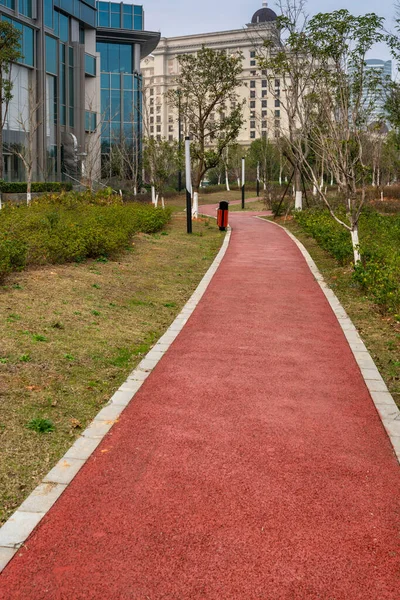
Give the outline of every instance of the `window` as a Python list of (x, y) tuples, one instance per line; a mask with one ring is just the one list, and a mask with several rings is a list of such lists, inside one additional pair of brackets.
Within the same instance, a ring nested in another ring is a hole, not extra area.
[(250, 56), (251, 58), (255, 58), (255, 53), (256, 55), (255, 51), (250, 51)]
[(46, 44), (45, 48), (46, 58), (46, 72), (53, 73), (51, 74), (57, 75), (57, 40), (54, 38), (46, 35)]
[(250, 88), (255, 88), (256, 86), (256, 82), (253, 80), (251, 80), (250, 83)]
[(253, 99), (251, 102), (250, 100), (250, 108), (255, 108), (256, 103)]
[(250, 129), (255, 129), (255, 121), (250, 121)]
[(124, 4), (123, 7), (123, 28), (132, 30), (133, 28), (133, 5), (128, 5)]
[(253, 89), (251, 92), (250, 90), (250, 98), (254, 98), (256, 97), (256, 93)]
[(97, 124), (97, 114), (94, 112), (89, 111), (85, 111), (85, 131), (89, 132), (93, 132), (96, 128)]
[(31, 18), (32, 16), (32, 0), (19, 0), (19, 13), (23, 15)]
[(15, 9), (15, 5), (14, 0), (0, 0), (0, 4), (9, 8), (13, 10)]
[(254, 131), (250, 131), (250, 138), (253, 139), (255, 138), (255, 131), (253, 130)]
[(102, 72), (107, 72), (120, 73), (118, 72), (132, 73), (132, 68), (133, 64), (132, 57), (132, 48), (131, 44), (103, 43), (97, 43), (97, 50), (100, 54), (100, 64)]
[(161, 116), (158, 115), (156, 118), (156, 122), (159, 123), (161, 123)]
[(275, 117), (280, 118), (280, 110), (275, 110)]
[(250, 118), (253, 118), (254, 119), (256, 115), (255, 111), (251, 111), (250, 114)]
[(267, 100), (262, 100), (262, 108), (267, 108)]
[(96, 57), (90, 55), (85, 53), (85, 74), (88, 75), (95, 77), (96, 75)]
[(250, 76), (255, 77), (257, 74), (257, 72), (255, 71), (251, 71), (250, 74)]
[(267, 90), (262, 90), (262, 98), (268, 97), (267, 96)]
[(280, 101), (281, 100), (277, 99), (275, 101), (275, 107), (280, 107)]
[(261, 118), (266, 118), (267, 116), (267, 111), (265, 110), (263, 110), (261, 116), (263, 117)]
[(79, 33), (79, 43), (81, 44), (85, 44), (85, 31), (84, 27), (80, 26)]
[[(64, 42), (68, 42), (69, 40), (69, 17), (68, 17), (61, 13), (59, 13), (59, 36), (60, 40)], [(55, 16), (56, 18), (56, 13)]]
[(44, 0), (44, 25), (49, 28), (53, 29), (53, 1), (51, 0)]
[(267, 127), (267, 123), (266, 121), (262, 121), (262, 129), (266, 129)]
[(157, 125), (156, 129), (157, 133), (160, 133), (161, 131), (161, 125)]
[(279, 79), (275, 79), (275, 87), (280, 87), (280, 81)]
[(256, 66), (256, 61), (254, 60), (250, 60), (250, 66)]
[(268, 80), (264, 79), (262, 81), (262, 87), (265, 88), (267, 87), (267, 81)]

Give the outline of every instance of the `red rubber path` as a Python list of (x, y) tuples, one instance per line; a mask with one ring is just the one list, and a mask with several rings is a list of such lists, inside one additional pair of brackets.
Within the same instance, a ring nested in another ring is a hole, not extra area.
[(251, 600), (256, 599), (389, 600), (400, 599), (399, 523), (400, 469), (350, 350), (333, 313), (295, 244), (282, 230), (249, 214), (230, 214), (233, 231), (230, 247), (208, 290), (186, 326), (114, 428), (0, 577), (0, 598), (6, 600), (162, 600)]

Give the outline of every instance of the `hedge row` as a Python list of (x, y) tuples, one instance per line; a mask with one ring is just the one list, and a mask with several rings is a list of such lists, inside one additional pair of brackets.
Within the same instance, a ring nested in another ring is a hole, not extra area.
[[(383, 312), (391, 314), (400, 321), (400, 214), (394, 215), (382, 215), (368, 208), (359, 220), (361, 262), (354, 270), (354, 279)], [(295, 214), (295, 218), (304, 230), (317, 240), (320, 246), (328, 251), (341, 264), (351, 264), (353, 257), (350, 235), (348, 231), (333, 220), (326, 210), (306, 210)]]
[(100, 194), (99, 202), (88, 202), (87, 196), (83, 194), (82, 202), (78, 204), (79, 194), (63, 194), (63, 201), (57, 205), (51, 198), (44, 197), (28, 206), (11, 206), (3, 208), (0, 212), (0, 278), (12, 271), (20, 269), (28, 265), (38, 265), (76, 261), (103, 256), (112, 256), (129, 246), (133, 235), (139, 232), (152, 233), (161, 230), (170, 218), (170, 210), (156, 209), (151, 205), (134, 204), (124, 205), (118, 196), (114, 196), (115, 200), (104, 205), (104, 193)]
[[(31, 187), (32, 193), (48, 192), (49, 193), (59, 193), (63, 191), (68, 191), (72, 190), (72, 184), (65, 182), (32, 182)], [(0, 181), (0, 192), (5, 193), (27, 193), (27, 182), (10, 182)]]

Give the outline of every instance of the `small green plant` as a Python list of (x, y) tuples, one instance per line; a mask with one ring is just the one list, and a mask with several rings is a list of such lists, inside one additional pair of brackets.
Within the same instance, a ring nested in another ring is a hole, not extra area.
[(47, 342), (47, 338), (44, 336), (40, 334), (33, 334), (32, 337), (33, 341), (38, 342)]
[(54, 431), (55, 427), (52, 421), (48, 419), (40, 418), (35, 418), (28, 422), (26, 426), (29, 429), (34, 431), (38, 433), (48, 433)]
[(176, 303), (174, 302), (166, 302), (168, 303), (164, 303), (163, 306), (167, 308), (174, 308), (176, 307)]
[(7, 318), (7, 322), (11, 322), (10, 323), (21, 320), (21, 316), (17, 314), (10, 314)]
[(23, 354), (19, 357), (19, 361), (22, 362), (30, 362), (31, 360), (31, 356), (28, 354)]
[(0, 363), (3, 364), (7, 364), (8, 360), (8, 358), (4, 357), (2, 358), (0, 358)]
[(12, 288), (18, 290), (22, 290), (23, 288), (20, 284), (16, 283), (17, 284), (14, 284), (13, 283)]
[(73, 355), (67, 353), (67, 354), (64, 355), (64, 358), (70, 361), (74, 361), (75, 359)]
[(100, 289), (100, 285), (96, 284), (93, 284), (92, 287), (96, 289)]
[(92, 315), (96, 316), (100, 316), (101, 314), (100, 312), (96, 310), (92, 310), (91, 313)]

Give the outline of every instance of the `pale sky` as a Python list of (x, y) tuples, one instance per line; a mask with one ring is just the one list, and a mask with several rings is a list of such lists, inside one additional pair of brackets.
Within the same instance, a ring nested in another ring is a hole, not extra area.
[[(262, 0), (250, 0), (246, 2), (234, 0), (142, 0), (145, 12), (145, 29), (151, 31), (160, 31), (162, 36), (166, 37), (243, 28), (249, 22), (254, 12), (262, 6)], [(328, 12), (342, 8), (346, 8), (354, 14), (364, 14), (368, 12), (374, 12), (386, 18), (386, 27), (393, 31), (395, 9), (394, 8), (394, 0), (382, 0), (378, 2), (374, 0), (308, 0), (307, 9), (310, 15), (320, 12)], [(384, 47), (376, 47), (371, 57), (386, 59), (390, 58), (389, 51)], [(269, 0), (268, 6), (277, 12), (275, 1)]]

